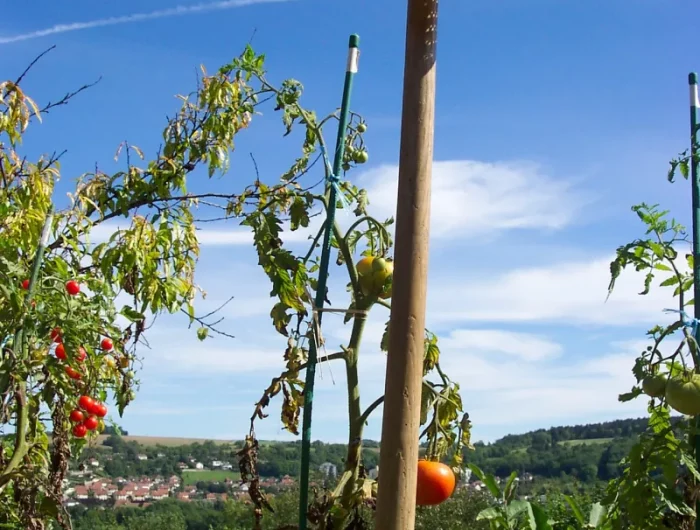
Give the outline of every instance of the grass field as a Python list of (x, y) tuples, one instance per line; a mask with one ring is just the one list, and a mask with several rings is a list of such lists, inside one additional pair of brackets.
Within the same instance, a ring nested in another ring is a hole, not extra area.
[[(568, 440), (559, 442), (559, 445), (573, 447), (587, 444), (594, 445), (606, 444), (611, 442), (614, 438), (596, 438), (594, 439), (584, 439)], [(529, 448), (524, 447), (520, 447), (513, 450), (511, 453), (518, 454), (525, 454)]]
[(562, 441), (561, 440), (560, 445), (573, 446), (577, 446), (587, 444), (606, 444), (611, 442), (614, 438), (596, 438), (594, 439), (582, 439)]
[[(213, 441), (215, 444), (220, 445), (232, 444), (235, 442), (228, 440), (212, 440), (192, 438), (157, 437), (143, 436), (124, 436), (123, 439), (127, 442), (134, 441), (146, 446), (154, 446), (159, 445), (171, 447), (178, 446), (187, 445), (195, 443), (203, 443), (207, 441)], [(109, 436), (101, 435), (98, 438), (98, 443), (101, 444)]]
[(193, 485), (200, 481), (211, 482), (222, 482), (227, 479), (236, 480), (240, 480), (240, 475), (238, 472), (221, 470), (183, 470), (182, 475), (183, 481), (185, 485)]

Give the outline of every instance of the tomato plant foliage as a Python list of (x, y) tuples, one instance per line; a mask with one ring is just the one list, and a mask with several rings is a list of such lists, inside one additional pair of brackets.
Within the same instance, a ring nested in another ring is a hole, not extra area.
[[(378, 483), (368, 477), (362, 464), (362, 441), (365, 422), (384, 399), (380, 396), (362, 408), (358, 366), (364, 332), (370, 310), (390, 310), (393, 272), (391, 227), (393, 219), (379, 220), (372, 216), (367, 192), (343, 178), (337, 182), (337, 206), (351, 219), (344, 228), (337, 220), (330, 226), (332, 254), (336, 264), (335, 270), (346, 278), (349, 301), (346, 307), (331, 309), (344, 314), (344, 323), (351, 326), (350, 340), (337, 352), (327, 354), (314, 303), (317, 294), (322, 240), (327, 221), (323, 222), (304, 253), (296, 253), (285, 245), (283, 225), (288, 221), (291, 232), (309, 226), (311, 218), (324, 215), (329, 206), (333, 182), (330, 163), (324, 154), (329, 151), (324, 134), (326, 125), (337, 127), (338, 115), (335, 111), (322, 118), (302, 105), (303, 86), (291, 80), (274, 89), (261, 69), (251, 71), (275, 102), (275, 110), (281, 113), (286, 133), (291, 133), (294, 127), (302, 128), (301, 155), (274, 185), (256, 182), (252, 191), (230, 205), (229, 213), (242, 217), (242, 224), (252, 231), (259, 264), (269, 279), (273, 304), (270, 314), (272, 327), (284, 338), (283, 358), (284, 370), (272, 379), (255, 406), (246, 443), (240, 454), (240, 469), (256, 507), (256, 526), (269, 505), (260, 487), (256, 468), (258, 448), (255, 432), (255, 421), (267, 417), (266, 409), (272, 400), (280, 395), (282, 402), (281, 421), (285, 429), (299, 435), (299, 421), (305, 402), (303, 371), (307, 368), (310, 344), (315, 343), (321, 362), (343, 361), (347, 383), (348, 429), (348, 450), (342, 475), (333, 491), (317, 492), (307, 511), (309, 524), (318, 529), (359, 527), (359, 508), (375, 501)], [(437, 337), (426, 330), (421, 423), (424, 428), (421, 437), (427, 439), (428, 459), (441, 460), (452, 454), (452, 466), (459, 471), (464, 446), (469, 447), (471, 423), (464, 412), (458, 386), (440, 369)], [(349, 122), (341, 135), (344, 147), (343, 170), (345, 175), (368, 160), (364, 137), (369, 125), (357, 114), (352, 112)], [(325, 178), (303, 178), (319, 160)], [(391, 333), (388, 322), (381, 342), (383, 351), (388, 351)], [(339, 296), (328, 291), (320, 294), (327, 300)]]
[[(202, 200), (215, 199), (228, 216), (239, 214), (247, 201), (280, 200), (269, 204), (271, 211), (287, 211), (297, 195), (288, 192), (306, 167), (313, 137), (307, 140), (304, 153), (284, 177), (282, 185), (270, 188), (258, 181), (239, 195), (195, 194), (188, 190), (188, 181), (227, 172), (236, 134), (248, 127), (264, 94), (272, 90), (261, 78), (264, 57), (247, 47), (244, 53), (209, 76), (203, 67), (196, 91), (181, 97), (181, 106), (164, 127), (161, 146), (151, 159), (138, 147), (125, 142), (118, 147), (116, 157), (124, 168), (110, 175), (97, 168), (80, 176), (67, 204), (54, 202), (54, 191), (60, 176), (60, 155), (52, 154), (32, 161), (21, 152), (23, 137), (30, 125), (37, 124), (48, 112), (66, 104), (87, 85), (52, 103), (41, 105), (24, 93), (23, 82), (36, 62), (16, 79), (0, 83), (0, 339), (2, 346), (0, 365), (0, 522), (4, 528), (43, 529), (54, 523), (68, 529), (71, 523), (61, 503), (61, 489), (70, 454), (79, 451), (103, 426), (101, 419), (77, 414), (80, 395), (99, 403), (90, 414), (107, 415), (101, 403), (113, 400), (120, 415), (135, 397), (137, 351), (150, 322), (160, 313), (184, 312), (202, 340), (212, 331), (221, 333), (209, 319), (195, 315), (194, 300), (201, 291), (193, 279), (199, 251), (193, 211)], [(300, 308), (296, 288), (305, 276), (304, 269), (274, 267), (268, 268), (280, 297), (291, 308)], [(278, 94), (287, 127), (300, 118), (284, 102), (296, 99), (300, 84), (287, 80)], [(92, 236), (95, 228), (119, 217), (130, 219), (129, 226), (115, 231), (103, 242)], [(256, 220), (270, 228), (257, 230), (259, 241), (267, 241), (276, 232), (266, 211)], [(279, 253), (272, 259), (283, 265), (284, 255)], [(89, 422), (71, 425), (71, 419)], [(118, 305), (117, 296), (129, 302)], [(297, 215), (295, 223), (307, 222)]]
[[(609, 506), (608, 519), (612, 528), (673, 528), (692, 529), (696, 518), (700, 475), (696, 463), (696, 417), (673, 418), (671, 413), (692, 414), (700, 413), (700, 393), (697, 373), (700, 369), (700, 357), (695, 335), (696, 323), (685, 312), (692, 312), (693, 300), (692, 292), (695, 282), (692, 243), (683, 226), (656, 205), (642, 203), (631, 208), (645, 226), (645, 236), (619, 247), (610, 267), (611, 277), (609, 292), (613, 291), (616, 281), (625, 269), (631, 268), (645, 275), (640, 295), (647, 295), (656, 283), (669, 291), (676, 307), (666, 310), (679, 316), (669, 324), (655, 326), (646, 333), (650, 343), (636, 359), (633, 370), (637, 383), (629, 392), (620, 396), (620, 401), (627, 401), (644, 396), (649, 399), (649, 419), (648, 428), (623, 462), (623, 475), (610, 482), (605, 503)], [(669, 181), (673, 182), (677, 171), (687, 178), (690, 157), (687, 152), (671, 162)]]

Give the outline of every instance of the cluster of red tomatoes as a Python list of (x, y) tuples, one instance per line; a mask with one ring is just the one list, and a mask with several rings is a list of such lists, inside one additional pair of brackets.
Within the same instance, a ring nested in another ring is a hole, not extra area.
[[(88, 396), (82, 395), (78, 401), (79, 409), (73, 410), (70, 414), (70, 420), (75, 424), (72, 430), (73, 435), (78, 438), (86, 437), (88, 431), (96, 430), (102, 421), (98, 418), (104, 418), (107, 413), (107, 407), (103, 404)], [(57, 327), (50, 331), (50, 338), (56, 345), (54, 353), (57, 359), (68, 362), (64, 368), (66, 375), (76, 381), (82, 378), (81, 372), (72, 367), (63, 341), (63, 331)], [(71, 296), (75, 296), (80, 293), (80, 284), (73, 279), (65, 283), (66, 292)], [(87, 357), (87, 352), (81, 345), (75, 354), (70, 356), (79, 363), (83, 363)], [(106, 337), (101, 340), (100, 347), (105, 352), (113, 350), (113, 341)], [(26, 278), (22, 283), (23, 288), (28, 289), (30, 281)]]
[(73, 435), (78, 438), (84, 438), (87, 434), (87, 432), (97, 429), (100, 424), (100, 418), (104, 418), (107, 413), (107, 408), (104, 404), (99, 402), (88, 396), (84, 395), (79, 398), (78, 403), (79, 409), (76, 409), (71, 412), (69, 418), (74, 424), (72, 431)]

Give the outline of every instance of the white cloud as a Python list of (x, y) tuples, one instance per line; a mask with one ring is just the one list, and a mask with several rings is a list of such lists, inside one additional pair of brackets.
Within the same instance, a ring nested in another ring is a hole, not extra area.
[(466, 353), (475, 350), (496, 354), (501, 353), (527, 361), (538, 361), (559, 356), (562, 351), (561, 345), (543, 337), (531, 334), (492, 329), (460, 329), (454, 331), (447, 337), (439, 341), (443, 348), (451, 350), (460, 350)]
[(475, 349), (464, 355), (451, 349), (449, 343), (443, 345), (442, 365), (446, 372), (461, 385), (464, 403), (472, 418), (478, 431), (480, 426), (534, 423), (540, 426), (576, 422), (583, 418), (618, 417), (643, 415), (646, 405), (644, 398), (628, 403), (619, 403), (618, 395), (629, 390), (635, 382), (631, 370), (639, 351), (639, 341), (634, 341), (630, 350), (612, 349), (613, 353), (591, 355), (588, 359), (572, 358), (565, 362), (542, 361), (535, 363), (525, 359), (506, 362), (491, 355), (487, 349)]
[[(538, 166), (531, 163), (488, 163), (466, 160), (433, 162), (433, 172), (431, 206), (431, 237), (436, 238), (461, 238), (490, 235), (507, 230), (522, 229), (560, 229), (572, 223), (579, 211), (590, 200), (566, 181), (543, 174)], [(385, 164), (360, 176), (359, 183), (367, 188), (372, 213), (380, 217), (395, 216), (398, 176), (398, 166)]]
[[(590, 202), (589, 197), (569, 183), (543, 174), (538, 166), (531, 163), (487, 163), (465, 160), (434, 162), (431, 215), (431, 237), (436, 239), (482, 237), (510, 230), (527, 229), (559, 230), (572, 223), (581, 208)], [(384, 165), (361, 174), (357, 183), (367, 188), (370, 204), (370, 213), (380, 219), (395, 217), (396, 211), (398, 165)], [(249, 229), (236, 227), (223, 229), (198, 229), (197, 234), (201, 246), (231, 246), (252, 244), (252, 233)], [(288, 222), (284, 223), (281, 237), (285, 243), (304, 243), (316, 234), (321, 225), (322, 218), (314, 216), (308, 227), (291, 232)], [(128, 224), (111, 222), (96, 226), (92, 231), (92, 242), (104, 241), (120, 227), (125, 228)], [(340, 210), (337, 221), (344, 226), (355, 219), (350, 214)]]
[[(155, 403), (142, 403), (137, 401), (134, 405), (128, 409), (130, 416), (135, 415), (147, 415), (145, 416), (156, 415), (183, 416), (201, 414), (203, 408), (199, 407), (176, 407)], [(246, 405), (234, 406), (214, 406), (208, 405), (207, 412), (236, 412), (241, 411), (250, 413), (251, 407)]]
[(485, 278), (472, 278), (439, 276), (431, 281), (429, 292), (429, 319), (436, 322), (481, 321), (506, 322), (557, 322), (562, 323), (607, 325), (611, 326), (668, 321), (676, 317), (663, 314), (662, 309), (677, 306), (668, 288), (654, 288), (648, 295), (640, 296), (643, 285), (643, 275), (630, 270), (625, 272), (617, 281), (615, 289), (606, 303), (606, 296), (610, 276), (609, 265), (613, 255), (594, 258), (589, 261), (556, 263), (546, 266), (518, 269), (496, 274), (490, 274)]

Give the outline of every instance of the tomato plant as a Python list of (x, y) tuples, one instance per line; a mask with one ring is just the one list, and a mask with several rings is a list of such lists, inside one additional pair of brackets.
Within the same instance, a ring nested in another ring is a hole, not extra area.
[[(286, 135), (296, 126), (301, 126), (304, 140), (300, 157), (276, 184), (253, 188), (260, 194), (235, 203), (230, 209), (252, 233), (259, 264), (270, 280), (274, 302), (270, 314), (273, 326), (284, 338), (283, 371), (272, 380), (255, 406), (248, 437), (239, 455), (242, 478), (248, 482), (250, 495), (254, 504), (257, 529), (263, 513), (268, 507), (256, 470), (258, 443), (255, 436), (254, 421), (266, 417), (265, 409), (276, 396), (282, 399), (281, 423), (287, 431), (298, 435), (301, 412), (305, 405), (304, 371), (307, 367), (310, 343), (323, 344), (313, 303), (319, 289), (320, 241), (324, 234), (325, 222), (304, 252), (297, 254), (284, 245), (283, 221), (288, 220), (292, 231), (309, 226), (311, 217), (328, 209), (332, 188), (324, 127), (330, 124), (337, 125), (338, 115), (334, 113), (321, 118), (301, 104), (303, 86), (297, 81), (286, 81), (278, 88), (267, 81), (263, 69), (252, 72), (264, 88), (261, 96), (270, 97), (282, 115)], [(337, 182), (338, 206), (352, 217), (346, 230), (337, 222), (331, 224), (333, 257), (347, 282), (348, 301), (343, 322), (351, 326), (350, 340), (337, 352), (320, 355), (320, 362), (343, 361), (347, 383), (348, 447), (344, 470), (332, 491), (318, 492), (306, 511), (308, 522), (316, 529), (344, 529), (357, 524), (361, 505), (373, 505), (379, 483), (365, 476), (362, 463), (364, 426), (371, 415), (383, 402), (382, 395), (362, 407), (358, 368), (363, 336), (369, 312), (375, 309), (389, 311), (393, 273), (391, 226), (394, 219), (377, 220), (369, 214), (367, 192), (346, 180)], [(470, 445), (470, 423), (463, 413), (459, 387), (440, 368), (437, 336), (425, 330), (425, 342), (421, 424), (425, 428), (419, 436), (429, 442), (431, 460), (442, 461), (451, 456), (451, 464), (458, 473), (462, 462), (462, 448)], [(351, 118), (340, 136), (344, 146), (342, 164), (345, 174), (369, 159), (363, 135), (367, 128), (366, 121), (351, 111)], [(325, 184), (317, 184), (319, 178), (308, 174), (317, 159), (325, 170)], [(387, 322), (381, 341), (382, 350), (387, 352), (391, 333)]]
[[(118, 148), (116, 158), (123, 167), (110, 175), (96, 168), (80, 176), (67, 201), (54, 202), (61, 155), (54, 154), (33, 159), (20, 150), (27, 128), (39, 123), (48, 112), (62, 107), (91, 85), (87, 85), (45, 106), (35, 102), (24, 91), (23, 80), (35, 74), (37, 61), (15, 79), (0, 83), (0, 206), (3, 236), (0, 240), (0, 507), (0, 527), (35, 530), (71, 525), (62, 503), (62, 486), (70, 454), (77, 454), (95, 434), (107, 412), (104, 402), (111, 401), (120, 415), (134, 398), (138, 383), (134, 369), (149, 322), (163, 312), (184, 314), (203, 341), (210, 332), (225, 335), (210, 319), (197, 316), (193, 303), (202, 292), (193, 281), (199, 252), (193, 209), (200, 200), (221, 200), (220, 208), (232, 215), (247, 201), (276, 192), (259, 182), (239, 194), (194, 194), (187, 189), (192, 173), (204, 168), (202, 179), (227, 172), (236, 134), (247, 129), (260, 102), (259, 94), (268, 90), (257, 75), (265, 60), (250, 49), (209, 76), (204, 68), (195, 91), (181, 97), (181, 106), (164, 125), (162, 144), (150, 158), (140, 148), (124, 141)], [(90, 242), (92, 229), (121, 217), (131, 221), (98, 245)], [(287, 178), (289, 187), (304, 164), (300, 161)], [(116, 305), (116, 299), (128, 298), (128, 303)], [(288, 91), (293, 95), (295, 83), (290, 80)], [(56, 355), (46, 355), (54, 343)], [(52, 145), (50, 153), (63, 152)], [(297, 119), (286, 113), (285, 120)]]
[[(642, 203), (631, 208), (645, 226), (645, 237), (620, 246), (610, 267), (611, 277), (609, 292), (613, 292), (617, 279), (627, 267), (644, 273), (644, 285), (640, 295), (647, 295), (655, 283), (670, 290), (676, 302), (674, 312), (680, 317), (670, 324), (653, 326), (647, 333), (650, 344), (637, 358), (632, 371), (637, 381), (631, 391), (620, 396), (620, 401), (628, 401), (645, 394), (649, 399), (649, 426), (623, 462), (623, 475), (610, 482), (605, 500), (609, 509), (608, 518), (612, 528), (691, 528), (697, 516), (696, 494), (700, 486), (700, 473), (696, 464), (697, 452), (695, 418), (671, 418), (672, 412), (690, 415), (700, 415), (700, 354), (694, 333), (695, 322), (684, 313), (693, 303), (691, 294), (695, 283), (692, 245), (685, 228), (657, 205)], [(690, 158), (687, 152), (671, 162), (668, 178), (672, 183), (678, 170), (687, 178)]]

